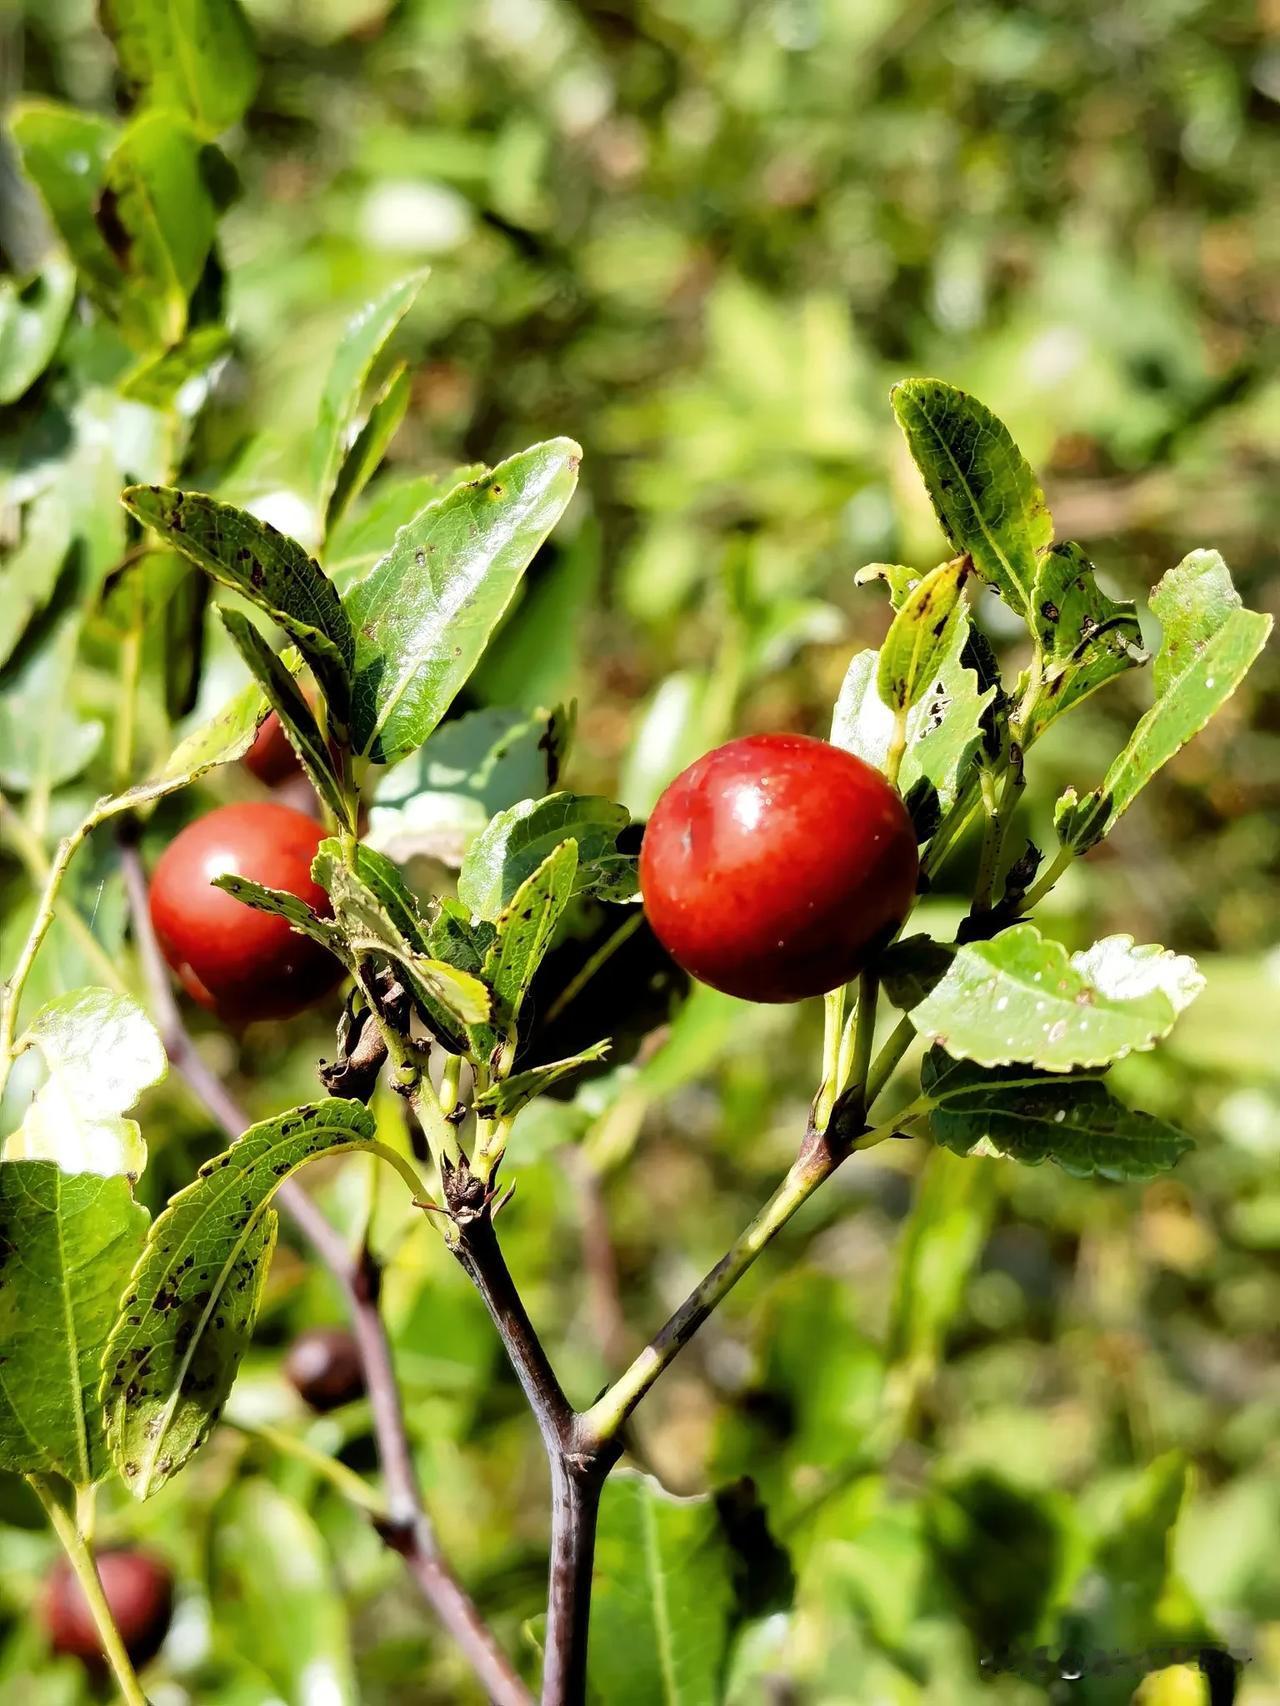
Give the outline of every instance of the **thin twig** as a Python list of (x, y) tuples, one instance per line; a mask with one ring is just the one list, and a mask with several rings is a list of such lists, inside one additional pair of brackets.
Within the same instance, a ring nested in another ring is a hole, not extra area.
[[(377, 1304), (377, 1283), (368, 1266), (354, 1261), (342, 1237), (296, 1180), (287, 1180), (275, 1198), (345, 1293), (363, 1371), (386, 1493), (386, 1520), (374, 1522), (381, 1536), (401, 1557), (433, 1610), (456, 1641), (493, 1700), (501, 1706), (529, 1706), (531, 1698), (475, 1606), (444, 1560), (432, 1525), (423, 1505), (387, 1337)], [(136, 847), (123, 846), (121, 856), (137, 948), (150, 995), (152, 1013), (173, 1068), (232, 1140), (251, 1123), (232, 1095), (200, 1055), (183, 1022), (150, 921), (145, 873)]]

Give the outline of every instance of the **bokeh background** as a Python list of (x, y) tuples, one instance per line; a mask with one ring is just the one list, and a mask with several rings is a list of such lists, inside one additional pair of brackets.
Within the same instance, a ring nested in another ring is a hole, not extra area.
[[(570, 784), (615, 794), (642, 817), (677, 768), (731, 732), (788, 727), (822, 734), (849, 655), (885, 631), (884, 589), (853, 586), (865, 561), (937, 562), (942, 542), (887, 407), (892, 382), (922, 372), (971, 388), (1005, 419), (1044, 479), (1060, 535), (1083, 542), (1112, 593), (1137, 598), (1192, 546), (1218, 545), (1253, 608), (1277, 606), (1280, 6), (1220, 0), (247, 0), (264, 67), (251, 113), (226, 142), (242, 191), (220, 227), (235, 351), (190, 458), (204, 483), (298, 525), (308, 434), (331, 347), (352, 308), (420, 262), (433, 272), (396, 344), (413, 365), (413, 401), (383, 481), (500, 456), (562, 431), (585, 446), (581, 493), (470, 690), (469, 704), (580, 706)], [(1014, 1702), (1208, 1699), (1189, 1670), (1141, 1682), (1146, 1663), (1069, 1685), (993, 1674), (978, 1661), (1005, 1646), (1134, 1650), (1208, 1634), (1247, 1654), (1238, 1698), (1280, 1701), (1280, 952), (1280, 684), (1272, 651), (1225, 714), (1153, 784), (1108, 844), (1067, 875), (1044, 912), (1070, 947), (1119, 929), (1199, 955), (1210, 983), (1165, 1048), (1116, 1067), (1121, 1093), (1191, 1130), (1200, 1148), (1168, 1179), (1123, 1189), (891, 1144), (844, 1170), (753, 1272), (647, 1404), (637, 1434), (644, 1462), (674, 1490), (693, 1494), (749, 1473), (789, 1565), (761, 1546), (726, 1663), (732, 1703)], [(699, 991), (623, 1065), (522, 1124), (509, 1256), (571, 1393), (585, 1399), (719, 1253), (789, 1161), (816, 1078), (820, 1013), (746, 1008)], [(109, 1504), (104, 1532), (147, 1539), (176, 1562), (184, 1586), (179, 1625), (150, 1690), (156, 1706), (467, 1702), (475, 1689), (375, 1538), (307, 1474), (230, 1430), (146, 1508)], [(429, 1501), (449, 1551), (511, 1647), (533, 1667), (547, 1519), (540, 1449), (478, 1306), (431, 1231), (378, 1204), (387, 1304)], [(115, 62), (85, 0), (22, 0), (0, 12), (3, 87), (115, 110)], [(46, 1660), (29, 1610), (52, 1545), (13, 1483), (0, 1510), (0, 1696), (21, 1706), (71, 1706), (89, 1697), (78, 1671)], [(368, 1466), (367, 1416), (360, 1405), (307, 1425), (279, 1379), (280, 1349), (301, 1325), (341, 1318), (326, 1282), (283, 1248), (238, 1402)], [(1061, 787), (1096, 782), (1150, 692), (1134, 671), (1042, 743), (1024, 811), (1042, 840)], [(256, 1113), (307, 1096), (324, 1029), (302, 1024), (204, 1042)], [(144, 1112), (155, 1197), (185, 1179), (215, 1140), (177, 1087), (155, 1091)], [(41, 225), (7, 157), (0, 248), (19, 273), (39, 259)], [(368, 1179), (349, 1167), (325, 1186), (331, 1212), (359, 1221)], [(101, 869), (94, 929), (119, 943), (123, 914)], [(962, 910), (964, 860), (928, 907), (939, 924)], [(4, 965), (26, 925), (9, 866)], [(585, 1258), (607, 1224), (617, 1285)], [(205, 699), (236, 678), (214, 646)]]

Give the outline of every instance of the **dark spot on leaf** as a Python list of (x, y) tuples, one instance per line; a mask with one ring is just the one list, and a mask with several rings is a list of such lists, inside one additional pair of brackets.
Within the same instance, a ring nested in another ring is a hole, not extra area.
[(117, 262), (124, 271), (129, 269), (133, 237), (119, 217), (119, 194), (108, 185), (101, 192), (95, 212), (95, 222), (108, 248)]
[(1056, 623), (1060, 618), (1060, 612), (1056, 604), (1049, 600), (1045, 600), (1041, 606), (1041, 613), (1045, 620), (1051, 623)]

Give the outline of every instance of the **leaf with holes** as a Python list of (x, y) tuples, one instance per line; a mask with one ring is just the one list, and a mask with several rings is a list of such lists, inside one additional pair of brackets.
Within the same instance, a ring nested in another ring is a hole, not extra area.
[(1021, 923), (988, 941), (969, 943), (957, 949), (949, 970), (909, 1015), (917, 1031), (936, 1042), (953, 1057), (992, 1066), (1024, 1061), (1054, 1073), (1105, 1065), (1134, 1051), (1149, 1049), (1171, 1029), (1179, 1013), (1197, 996), (1204, 982), (1193, 961), (1155, 945), (1135, 946), (1131, 937), (1118, 935), (1100, 940), (1087, 951), (1069, 956), (1063, 945), (1043, 937), (1033, 923)]
[(1271, 629), (1272, 617), (1244, 608), (1223, 558), (1214, 550), (1193, 551), (1161, 579), (1151, 595), (1150, 608), (1163, 626), (1163, 641), (1152, 668), (1156, 700), (1134, 729), (1124, 750), (1112, 764), (1101, 786), (1078, 802), (1071, 790), (1060, 803), (1055, 823), (1063, 843), (1083, 852), (1105, 837), (1156, 772), (1188, 742), (1232, 695), (1263, 648)]
[[(951, 634), (949, 648), (924, 693), (907, 713), (907, 744), (897, 782), (905, 797), (923, 778), (935, 787), (942, 812), (951, 806), (979, 748), (983, 713), (994, 699), (995, 687), (980, 688), (977, 675), (965, 660), (965, 645), (969, 630), (968, 618), (961, 609)], [(880, 696), (878, 684), (880, 654), (869, 649), (855, 655), (846, 674), (833, 712), (831, 741), (884, 771), (894, 732), (894, 716)]]
[(496, 918), (523, 883), (561, 842), (571, 837), (578, 845), (575, 892), (589, 892), (608, 900), (627, 899), (636, 891), (635, 858), (618, 852), (617, 839), (631, 819), (625, 808), (606, 798), (561, 792), (536, 800), (526, 800), (498, 814), (472, 844), (464, 860), (458, 879), (458, 897), (480, 917)]
[(900, 605), (878, 656), (877, 687), (882, 702), (892, 711), (907, 711), (919, 702), (955, 650), (956, 634), (963, 619), (962, 588), (973, 567), (968, 557), (959, 557), (934, 569), (914, 587)]
[(135, 1179), (145, 1167), (146, 1149), (138, 1123), (124, 1116), (145, 1089), (165, 1078), (167, 1062), (160, 1037), (142, 1008), (128, 996), (100, 988), (83, 988), (58, 997), (41, 1008), (17, 1043), (15, 1052), (35, 1051), (48, 1073), (19, 1126), (4, 1142), (4, 1160), (50, 1160), (69, 1173), (125, 1174)]
[(513, 1074), (491, 1085), (473, 1100), (474, 1111), (482, 1119), (509, 1118), (552, 1086), (575, 1074), (587, 1065), (604, 1058), (609, 1051), (610, 1043), (607, 1038), (574, 1055)]
[(1044, 689), (1034, 706), (1025, 732), (1028, 738), (1039, 735), (1057, 717), (1078, 704), (1115, 676), (1149, 660), (1142, 648), (1140, 627), (1133, 604), (1111, 600), (1097, 585), (1095, 568), (1078, 545), (1065, 541), (1050, 548), (1041, 558), (1034, 591), (1033, 629), (1044, 660)]
[(929, 379), (908, 379), (892, 391), (893, 407), (943, 530), (957, 552), (968, 552), (977, 570), (1015, 611), (1030, 616), (1038, 552), (1051, 543), (1054, 529), (1039, 482), (1004, 425), (979, 400), (946, 383)]
[(88, 1487), (109, 1471), (98, 1394), (101, 1353), (116, 1317), (119, 1299), (142, 1249), (149, 1218), (123, 1177), (67, 1173), (50, 1161), (5, 1161), (0, 1167), (0, 1467), (15, 1473), (58, 1473), (77, 1487)]
[(276, 1232), (276, 1216), (269, 1204), (280, 1184), (310, 1160), (365, 1147), (375, 1136), (374, 1118), (359, 1101), (330, 1099), (298, 1108), (249, 1128), (224, 1154), (205, 1164), (194, 1182), (174, 1197), (152, 1226), (103, 1355), (101, 1393), (106, 1412), (107, 1444), (126, 1485), (139, 1499), (150, 1496), (178, 1471), (206, 1438), (225, 1401), (254, 1328)]
[(1049, 1160), (1077, 1177), (1097, 1176), (1119, 1181), (1149, 1178), (1172, 1167), (1192, 1145), (1191, 1140), (1163, 1119), (1123, 1106), (1099, 1076), (1063, 1076), (1037, 1072), (1025, 1066), (986, 1068), (971, 1062), (956, 1062), (937, 1046), (929, 1051), (922, 1066), (921, 1086), (931, 1105), (927, 1119), (933, 1140), (961, 1156), (1004, 1156), (1033, 1166)]
[(428, 274), (424, 268), (395, 283), (383, 295), (364, 305), (349, 321), (337, 349), (321, 397), (318, 420), (312, 444), (312, 464), (318, 507), (322, 515), (327, 513), (348, 448), (349, 438), (374, 363), (416, 298)]
[(355, 751), (387, 764), (415, 750), (437, 726), (473, 670), (534, 555), (566, 507), (576, 486), (581, 449), (569, 439), (556, 439), (512, 457), (475, 482), (457, 487), (399, 531), (387, 556), (348, 594), (348, 609), (357, 640), (352, 726)]
[(523, 998), (551, 942), (560, 919), (574, 892), (579, 855), (576, 842), (568, 839), (560, 844), (519, 887), (506, 908), (497, 916), (497, 935), (487, 954), (482, 975), (493, 992), (498, 1010), (494, 1019), (505, 1026), (509, 1036), (513, 1035)]
[(122, 501), (131, 514), (223, 584), (242, 594), (289, 633), (315, 674), (329, 706), (339, 722), (344, 722), (350, 705), (350, 672), (355, 653), (354, 635), (335, 588), (300, 544), (246, 512), (197, 492), (185, 492), (161, 486), (134, 486), (123, 492)]

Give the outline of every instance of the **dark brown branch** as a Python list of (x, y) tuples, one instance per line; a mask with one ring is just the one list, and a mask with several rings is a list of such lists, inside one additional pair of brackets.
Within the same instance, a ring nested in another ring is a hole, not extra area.
[[(338, 1232), (297, 1182), (289, 1179), (277, 1191), (277, 1201), (340, 1286), (346, 1299), (361, 1359), (386, 1492), (387, 1518), (377, 1525), (384, 1540), (399, 1554), (433, 1611), (458, 1644), (493, 1701), (500, 1706), (530, 1706), (531, 1697), (468, 1595), (450, 1571), (422, 1502), (389, 1345), (377, 1304), (377, 1285), (370, 1284), (367, 1263), (355, 1260)], [(145, 873), (136, 847), (124, 845), (121, 856), (134, 933), (155, 1020), (171, 1065), (231, 1140), (239, 1137), (251, 1121), (200, 1055), (183, 1022), (150, 921)]]

